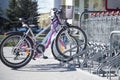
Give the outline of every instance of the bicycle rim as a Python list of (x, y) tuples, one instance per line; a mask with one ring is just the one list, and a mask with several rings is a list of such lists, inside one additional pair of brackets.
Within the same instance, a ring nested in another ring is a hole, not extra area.
[[(24, 39), (21, 43), (19, 42), (21, 38), (22, 35), (13, 34), (9, 36), (4, 39), (1, 44), (0, 48), (1, 52), (0, 50), (1, 53), (0, 56), (3, 63), (9, 67), (14, 68), (19, 68), (25, 66), (31, 59), (33, 54), (31, 41), (30, 40), (29, 38)], [(19, 46), (15, 46), (19, 43), (20, 43)]]
[(56, 48), (58, 52), (62, 55), (67, 58), (71, 56), (73, 56), (73, 55), (78, 53), (78, 51), (81, 51), (85, 49), (87, 44), (87, 38), (84, 32), (78, 27), (74, 26), (71, 26), (66, 29), (62, 29), (61, 32), (60, 30), (56, 38)]

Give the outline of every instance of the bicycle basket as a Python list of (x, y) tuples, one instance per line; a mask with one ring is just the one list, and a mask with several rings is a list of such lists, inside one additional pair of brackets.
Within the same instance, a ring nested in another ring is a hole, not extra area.
[(69, 5), (61, 5), (62, 11), (61, 15), (60, 16), (61, 19), (72, 19), (73, 17), (73, 11), (74, 7)]

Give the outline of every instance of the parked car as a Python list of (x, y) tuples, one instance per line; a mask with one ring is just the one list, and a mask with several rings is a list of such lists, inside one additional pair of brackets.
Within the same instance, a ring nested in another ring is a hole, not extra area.
[[(33, 27), (31, 28), (33, 32), (34, 33), (36, 33), (34, 34), (38, 33), (43, 29), (41, 28)], [(19, 27), (18, 26), (17, 31), (24, 32), (28, 31), (27, 30), (27, 28), (25, 27)]]

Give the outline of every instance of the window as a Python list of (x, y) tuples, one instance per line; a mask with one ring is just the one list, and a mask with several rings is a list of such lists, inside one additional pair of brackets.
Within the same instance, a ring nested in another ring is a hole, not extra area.
[(66, 4), (66, 0), (62, 0), (62, 5), (65, 5)]
[(105, 10), (105, 6), (104, 3), (105, 5), (104, 0), (91, 0), (93, 1), (92, 5), (93, 3), (93, 10), (99, 11), (103, 10), (101, 11)]
[(78, 7), (79, 7), (79, 0), (75, 0), (75, 6)]
[(88, 18), (88, 14), (84, 14), (84, 19), (87, 19)]
[(88, 8), (89, 4), (89, 0), (84, 0), (84, 7), (87, 8)]
[(74, 19), (78, 21), (79, 19), (79, 14), (74, 14)]

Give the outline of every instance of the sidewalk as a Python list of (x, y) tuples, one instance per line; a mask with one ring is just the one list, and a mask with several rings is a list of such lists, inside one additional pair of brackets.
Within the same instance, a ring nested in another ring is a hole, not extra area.
[(89, 72), (82, 70), (78, 68), (75, 70), (67, 70), (69, 69), (61, 66), (60, 66), (58, 61), (53, 58), (51, 53), (50, 52), (50, 48), (48, 48), (45, 53), (49, 56), (49, 59), (38, 59), (34, 61), (32, 60), (29, 64), (24, 67), (17, 70), (12, 70), (12, 69), (7, 67), (1, 63), (1, 60), (0, 63), (0, 80), (107, 80), (106, 78), (100, 77), (96, 75), (90, 74)]

